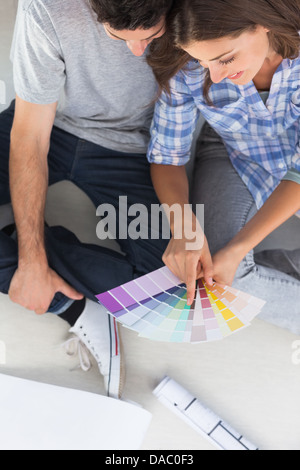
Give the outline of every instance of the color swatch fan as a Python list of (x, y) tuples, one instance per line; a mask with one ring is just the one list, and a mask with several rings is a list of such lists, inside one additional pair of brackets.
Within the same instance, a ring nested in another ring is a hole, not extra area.
[(187, 293), (186, 286), (166, 267), (162, 268), (109, 291), (96, 296), (99, 302), (124, 326), (138, 332), (139, 336), (153, 340), (169, 342), (182, 342), (195, 343), (212, 341), (221, 339), (245, 327), (249, 326), (254, 317), (259, 314), (263, 307), (265, 302), (250, 295), (227, 286), (223, 288), (215, 283), (212, 289), (208, 289), (203, 280), (197, 281), (196, 295), (192, 306), (187, 306)]

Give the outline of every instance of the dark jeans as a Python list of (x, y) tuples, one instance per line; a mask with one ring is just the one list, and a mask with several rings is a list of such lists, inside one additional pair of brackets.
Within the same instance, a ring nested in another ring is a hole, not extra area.
[[(71, 181), (88, 195), (96, 207), (104, 203), (114, 205), (118, 218), (119, 196), (127, 196), (128, 207), (134, 204), (142, 204), (147, 207), (150, 222), (151, 204), (159, 204), (151, 181), (149, 165), (145, 155), (137, 154), (128, 154), (110, 150), (79, 138), (54, 127), (52, 132), (50, 149), (48, 158), (49, 170), (49, 185), (65, 180)], [(118, 240), (124, 255), (100, 246), (81, 243), (72, 232), (62, 227), (45, 227), (45, 240), (49, 266), (54, 270), (73, 287), (90, 299), (95, 300), (95, 295), (115, 287), (163, 266), (162, 256), (167, 246), (168, 240), (163, 240), (161, 234), (159, 239)], [(0, 115), (0, 206), (10, 202), (8, 167), (9, 156), (10, 134), (14, 112), (14, 101), (9, 108)], [(18, 246), (15, 240), (0, 231), (0, 292), (7, 294), (13, 276), (18, 266)], [(70, 300), (57, 292), (48, 312), (57, 312)], [(128, 224), (133, 219), (128, 218)]]

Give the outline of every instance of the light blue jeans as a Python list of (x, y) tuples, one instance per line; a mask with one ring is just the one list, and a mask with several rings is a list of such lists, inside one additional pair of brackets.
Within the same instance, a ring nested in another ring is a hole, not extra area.
[[(193, 178), (192, 195), (193, 204), (205, 204), (205, 231), (212, 255), (227, 244), (258, 211), (252, 196), (232, 165), (225, 147), (221, 139), (212, 128), (205, 124), (197, 143), (196, 160)], [(299, 248), (295, 250), (269, 250), (258, 253), (250, 252), (242, 261), (237, 271), (233, 287), (265, 300), (267, 302), (259, 318), (280, 327), (287, 329), (296, 334), (300, 334), (300, 233), (299, 236)]]

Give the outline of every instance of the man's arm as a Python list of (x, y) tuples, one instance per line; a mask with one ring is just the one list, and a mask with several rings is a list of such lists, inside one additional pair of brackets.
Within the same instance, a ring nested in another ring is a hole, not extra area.
[(56, 104), (42, 106), (28, 103), (17, 97), (16, 101), (15, 114), (11, 135), (10, 158), (10, 186), (12, 203), (18, 232), (19, 254), (19, 266), (32, 263), (38, 260), (40, 265), (48, 265), (44, 243), (44, 214), (46, 197), (48, 186), (48, 169), (47, 158), (49, 149), (50, 135), (53, 125), (56, 109)]
[(11, 300), (39, 314), (45, 313), (48, 309), (56, 292), (60, 291), (69, 297), (76, 299), (83, 297), (69, 286), (55, 273), (49, 268), (44, 239), (44, 216), (46, 197), (48, 186), (48, 165), (47, 160), (49, 149), (50, 137), (57, 107), (56, 103), (48, 105), (40, 105), (28, 103), (17, 97), (14, 121), (11, 133), (10, 162), (10, 187), (12, 204), (18, 233), (19, 261), (18, 268), (12, 280), (9, 293)]

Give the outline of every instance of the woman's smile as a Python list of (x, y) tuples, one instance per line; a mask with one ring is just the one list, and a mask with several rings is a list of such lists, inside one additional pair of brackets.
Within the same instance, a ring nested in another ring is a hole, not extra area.
[(236, 73), (227, 77), (228, 79), (232, 80), (236, 80), (240, 78), (244, 73), (244, 71), (242, 71), (237, 73)]

